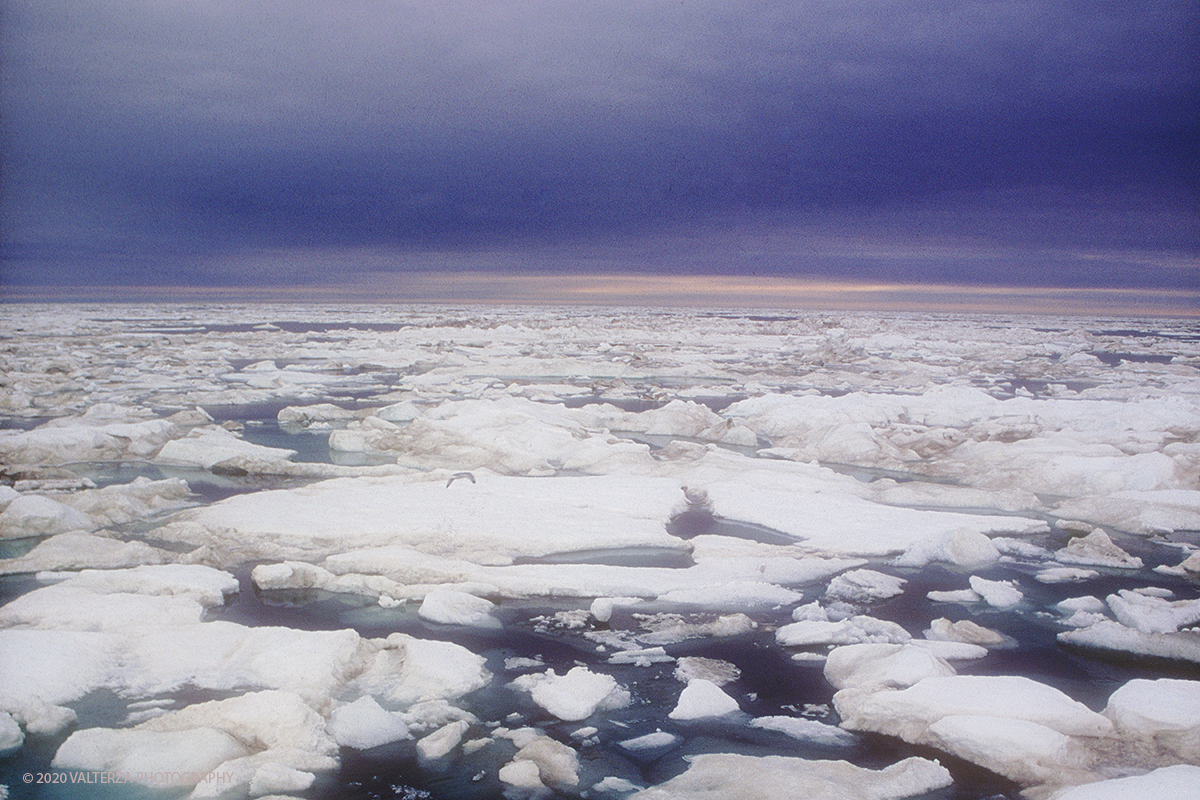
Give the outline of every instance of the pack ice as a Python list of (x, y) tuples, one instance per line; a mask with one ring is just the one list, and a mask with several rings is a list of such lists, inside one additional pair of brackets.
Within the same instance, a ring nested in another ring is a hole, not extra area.
[(191, 775), (185, 785), (145, 787), (163, 796), (335, 798), (349, 795), (474, 798), (922, 797), (1079, 799), (1188, 792), (1200, 770), (1200, 457), (1200, 338), (1192, 321), (649, 309), (325, 306), (4, 306), (0, 450), (0, 789), (17, 791), (18, 772)]

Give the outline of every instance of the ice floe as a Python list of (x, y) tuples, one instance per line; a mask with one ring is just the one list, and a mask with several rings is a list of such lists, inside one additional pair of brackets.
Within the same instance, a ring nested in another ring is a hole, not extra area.
[(560, 676), (554, 670), (521, 676), (513, 682), (515, 686), (529, 692), (534, 702), (558, 718), (567, 721), (579, 721), (589, 717), (598, 711), (620, 708), (632, 702), (628, 691), (618, 685), (611, 676), (593, 672), (581, 666), (572, 669)]
[(935, 762), (919, 758), (909, 758), (877, 771), (861, 768), (844, 761), (825, 761), (775, 755), (759, 757), (735, 754), (702, 754), (691, 758), (686, 772), (661, 784), (630, 795), (632, 800), (712, 800), (734, 796), (751, 800), (769, 800), (783, 796), (801, 796), (815, 800), (839, 800), (853, 794), (884, 800), (920, 795), (952, 784), (952, 779), (948, 771)]
[[(908, 797), (950, 786), (950, 772), (925, 758), (886, 765), (865, 730), (945, 753), (1017, 782), (1032, 799), (1169, 794), (1196, 781), (1195, 682), (1177, 679), (1180, 661), (1200, 662), (1196, 585), (1200, 519), (1200, 353), (1190, 321), (572, 308), (237, 306), (130, 307), (22, 306), (19, 327), (6, 324), (0, 443), (0, 575), (0, 748), (47, 769), (226, 770), (233, 785), (186, 787), (195, 796), (303, 796), (340, 789), (337, 760), (403, 753), (414, 797), (426, 786), (467, 787), (481, 797)], [(1094, 655), (1106, 657), (1107, 708), (1086, 666)], [(840, 747), (852, 763), (795, 757)], [(951, 759), (963, 798), (979, 790)], [(1025, 669), (1021, 649), (1034, 641), (1040, 661)]]
[(720, 717), (739, 712), (740, 708), (737, 701), (712, 682), (701, 678), (694, 678), (689, 680), (680, 695), (675, 707), (668, 715), (669, 719), (686, 721), (712, 717)]

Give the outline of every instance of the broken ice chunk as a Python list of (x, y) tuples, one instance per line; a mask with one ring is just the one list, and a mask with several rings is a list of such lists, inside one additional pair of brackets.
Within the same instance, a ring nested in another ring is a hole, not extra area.
[(687, 656), (679, 658), (673, 675), (677, 679), (686, 683), (696, 679), (704, 679), (721, 686), (736, 680), (740, 677), (741, 671), (737, 666), (727, 661), (697, 656)]
[(39, 495), (22, 495), (11, 501), (0, 515), (0, 539), (51, 535), (74, 531), (88, 531), (98, 527), (89, 517), (77, 510), (47, 497)]
[(784, 756), (757, 756), (717, 753), (692, 756), (687, 771), (664, 783), (632, 795), (628, 800), (674, 800), (678, 798), (737, 797), (741, 800), (772, 800), (783, 797), (823, 798), (870, 797), (876, 800), (891, 800), (923, 794), (952, 784), (953, 780), (949, 772), (938, 763), (917, 757), (911, 757), (878, 771), (861, 768), (844, 761), (823, 761)]
[(854, 744), (859, 740), (856, 736), (835, 726), (807, 719), (783, 716), (767, 716), (753, 719), (748, 724), (752, 727), (780, 732), (799, 740), (817, 744), (846, 746)]
[(1015, 587), (1011, 581), (993, 581), (974, 576), (970, 576), (969, 581), (971, 588), (983, 598), (990, 606), (1001, 609), (1010, 608), (1020, 603), (1024, 595)]
[(1131, 555), (1115, 544), (1103, 530), (1098, 529), (1085, 536), (1074, 539), (1067, 546), (1055, 552), (1055, 559), (1063, 563), (1129, 569), (1137, 569), (1142, 567), (1143, 563), (1141, 559)]
[(692, 720), (710, 717), (718, 717), (736, 713), (740, 710), (738, 703), (715, 684), (710, 681), (698, 678), (690, 680), (681, 693), (675, 707), (668, 715), (669, 719), (682, 720)]
[(959, 603), (973, 603), (981, 601), (983, 599), (980, 594), (972, 589), (943, 591), (934, 590), (927, 593), (927, 598), (932, 601), (936, 602)]
[(853, 688), (874, 691), (884, 688), (906, 688), (930, 676), (948, 676), (956, 674), (954, 668), (926, 648), (909, 645), (879, 643), (875, 644), (855, 644), (836, 648), (830, 652), (824, 667), (825, 678), (837, 689)]
[(894, 623), (865, 616), (856, 616), (840, 621), (803, 620), (781, 627), (776, 632), (776, 641), (783, 646), (808, 646), (826, 644), (843, 645), (870, 642), (903, 643), (912, 638), (902, 627)]
[(930, 629), (925, 632), (928, 639), (955, 642), (962, 642), (979, 645), (986, 647), (1012, 647), (1016, 642), (1010, 637), (998, 632), (979, 625), (969, 620), (953, 622), (946, 618), (932, 620)]
[(423, 765), (446, 757), (456, 749), (471, 724), (465, 720), (456, 720), (441, 727), (419, 740), (416, 745), (418, 757)]
[(1073, 582), (1091, 579), (1099, 575), (1098, 571), (1071, 567), (1052, 567), (1041, 570), (1034, 577), (1040, 582), (1049, 584)]
[(465, 592), (449, 589), (436, 589), (427, 593), (418, 611), (418, 616), (427, 621), (441, 624), (483, 627), (499, 627), (500, 622), (489, 614), (496, 606), (492, 602)]
[(634, 751), (664, 751), (673, 747), (683, 740), (679, 736), (665, 732), (660, 729), (654, 732), (617, 743), (624, 749)]
[(1200, 782), (1200, 767), (1181, 764), (1161, 768), (1145, 774), (1111, 779), (1064, 789), (1052, 795), (1050, 800), (1127, 800), (1131, 798), (1187, 798), (1193, 795)]
[(892, 562), (895, 566), (918, 567), (925, 566), (932, 562), (939, 562), (967, 568), (975, 568), (985, 566), (999, 560), (1001, 553), (987, 536), (969, 528), (963, 528), (940, 534), (915, 542), (907, 547), (902, 555)]
[(1174, 633), (1182, 627), (1200, 622), (1200, 599), (1195, 600), (1170, 602), (1162, 598), (1136, 591), (1120, 590), (1117, 594), (1108, 596), (1107, 601), (1118, 621), (1143, 633)]
[(352, 703), (338, 707), (332, 713), (328, 727), (329, 732), (340, 746), (361, 749), (367, 749), (398, 740), (409, 738), (409, 728), (399, 716), (382, 708), (374, 698), (368, 695), (361, 697)]
[(513, 685), (529, 692), (534, 702), (558, 718), (567, 721), (579, 721), (587, 718), (599, 710), (609, 710), (623, 707), (631, 703), (631, 695), (610, 676), (593, 672), (579, 665), (560, 677), (553, 669), (541, 674), (522, 675), (513, 681)]
[(827, 598), (849, 602), (864, 603), (891, 598), (902, 593), (902, 588), (907, 580), (868, 569), (856, 569), (839, 575), (831, 580), (825, 593)]

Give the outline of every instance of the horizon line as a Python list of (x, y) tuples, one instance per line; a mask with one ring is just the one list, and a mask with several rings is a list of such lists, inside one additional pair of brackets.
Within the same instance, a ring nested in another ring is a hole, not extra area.
[(634, 273), (523, 274), (476, 271), (453, 272), (415, 271), (360, 274), (355, 281), (336, 286), (331, 284), (236, 286), (120, 285), (0, 286), (0, 303), (169, 303), (174, 302), (432, 304), (644, 306), (756, 308), (861, 311), (1200, 317), (1200, 290), (1111, 287), (1054, 287), (861, 282), (750, 275), (650, 275)]

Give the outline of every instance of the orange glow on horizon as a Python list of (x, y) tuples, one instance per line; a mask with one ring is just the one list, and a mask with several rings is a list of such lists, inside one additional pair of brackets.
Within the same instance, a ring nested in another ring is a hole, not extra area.
[(89, 287), (13, 288), (6, 291), (8, 301), (33, 302), (266, 302), (469, 303), (511, 305), (588, 305), (759, 308), (855, 311), (1136, 315), (1200, 317), (1200, 291), (1103, 288), (1058, 288), (866, 283), (798, 278), (733, 275), (652, 275), (621, 273), (566, 274), (523, 274), (504, 272), (461, 271), (449, 272), (415, 271), (411, 272), (375, 272), (343, 285), (228, 287)]

